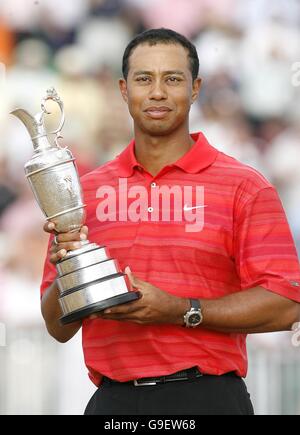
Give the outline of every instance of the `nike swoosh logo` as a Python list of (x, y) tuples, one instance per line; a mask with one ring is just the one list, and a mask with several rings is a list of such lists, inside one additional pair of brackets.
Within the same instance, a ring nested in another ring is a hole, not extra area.
[(207, 205), (203, 205), (199, 206), (189, 207), (188, 205), (184, 205), (184, 211), (189, 211), (201, 208), (203, 208), (207, 207)]

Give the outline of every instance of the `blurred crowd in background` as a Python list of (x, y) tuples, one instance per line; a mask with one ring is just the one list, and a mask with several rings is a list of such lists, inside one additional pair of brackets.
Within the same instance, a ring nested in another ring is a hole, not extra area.
[[(34, 114), (40, 110), (40, 102), (47, 88), (55, 86), (65, 105), (66, 123), (63, 133), (64, 140), (77, 157), (81, 175), (116, 156), (129, 142), (133, 133), (131, 120), (118, 88), (123, 52), (130, 39), (147, 28), (167, 27), (182, 33), (193, 41), (198, 51), (203, 85), (201, 94), (191, 113), (191, 131), (203, 131), (211, 143), (220, 150), (259, 170), (278, 188), (298, 249), (300, 253), (300, 226), (299, 211), (300, 185), (300, 88), (293, 81), (293, 65), (300, 60), (300, 0), (22, 0), (0, 0), (0, 255), (0, 321), (7, 326), (7, 347), (0, 348), (0, 384), (0, 413), (19, 412), (62, 412), (63, 407), (55, 402), (55, 395), (50, 387), (47, 401), (35, 400), (42, 387), (38, 385), (29, 398), (24, 392), (22, 402), (11, 392), (12, 384), (18, 392), (28, 368), (37, 376), (35, 367), (37, 356), (43, 361), (47, 360), (47, 372), (54, 386), (57, 367), (53, 355), (58, 355), (62, 364), (61, 350), (46, 337), (39, 309), (39, 286), (48, 237), (42, 232), (43, 218), (25, 181), (23, 165), (33, 154), (32, 145), (24, 126), (8, 113), (19, 106)], [(255, 346), (272, 348), (272, 341), (286, 347), (291, 346), (289, 337), (281, 333), (280, 338), (259, 338)], [(39, 353), (46, 340), (51, 349), (53, 364), (49, 365), (48, 354)], [(67, 344), (66, 359), (75, 351)], [(300, 393), (294, 400), (299, 401), (294, 408), (300, 412)], [(28, 379), (24, 388), (33, 388), (33, 381)], [(264, 410), (269, 410), (265, 393)], [(40, 378), (44, 379), (45, 374), (41, 371)], [(28, 405), (31, 399), (35, 405)]]

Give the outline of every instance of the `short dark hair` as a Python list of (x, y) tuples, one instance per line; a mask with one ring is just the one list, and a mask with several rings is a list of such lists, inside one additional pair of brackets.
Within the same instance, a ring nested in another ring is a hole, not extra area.
[(190, 67), (192, 75), (193, 81), (198, 77), (199, 69), (199, 60), (196, 48), (186, 37), (170, 29), (162, 28), (157, 29), (153, 29), (147, 30), (139, 34), (130, 42), (126, 48), (123, 56), (122, 69), (123, 77), (127, 80), (129, 69), (129, 59), (132, 52), (138, 45), (144, 44), (148, 44), (151, 46), (161, 43), (164, 44), (177, 44), (181, 45), (188, 51), (188, 55), (190, 62)]

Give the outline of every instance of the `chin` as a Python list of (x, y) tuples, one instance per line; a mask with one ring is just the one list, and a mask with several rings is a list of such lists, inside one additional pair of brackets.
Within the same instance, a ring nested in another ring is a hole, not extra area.
[(158, 125), (152, 125), (151, 127), (147, 126), (143, 126), (142, 130), (146, 133), (153, 136), (158, 136), (167, 135), (171, 133), (174, 129), (173, 129), (169, 126), (162, 124)]

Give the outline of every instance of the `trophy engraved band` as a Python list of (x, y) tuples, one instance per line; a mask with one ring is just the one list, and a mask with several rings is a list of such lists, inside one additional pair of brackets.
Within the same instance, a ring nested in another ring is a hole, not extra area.
[[(24, 168), (26, 176), (36, 199), (47, 220), (55, 223), (55, 228), (58, 233), (77, 231), (84, 225), (86, 216), (81, 187), (74, 157), (67, 147), (61, 147), (59, 143), (60, 136), (65, 120), (63, 103), (54, 88), (50, 88), (41, 103), (41, 112), (33, 116), (23, 109), (16, 109), (11, 113), (23, 122), (32, 139), (34, 150), (34, 154), (31, 160), (26, 163)], [(138, 299), (138, 292), (128, 290), (128, 283), (126, 275), (122, 272), (117, 261), (110, 257), (108, 248), (88, 241), (82, 242), (82, 248), (73, 251), (69, 251), (65, 257), (56, 264), (57, 276), (56, 282), (60, 293), (59, 301), (62, 312), (61, 323), (68, 324), (110, 307)], [(52, 100), (58, 104), (62, 114), (59, 127), (51, 132), (47, 132), (44, 122), (45, 115), (50, 114), (45, 107), (47, 100)], [(47, 135), (54, 135), (54, 146), (49, 143)]]

